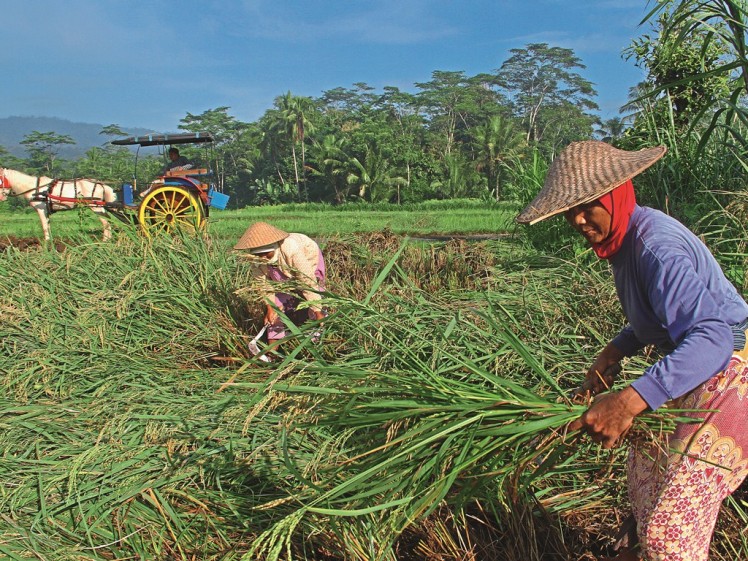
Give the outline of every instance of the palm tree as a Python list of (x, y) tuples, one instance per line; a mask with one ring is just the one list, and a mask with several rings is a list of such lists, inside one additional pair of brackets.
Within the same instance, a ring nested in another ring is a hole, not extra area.
[(503, 172), (508, 169), (511, 163), (522, 154), (527, 145), (524, 133), (516, 128), (515, 124), (511, 120), (498, 116), (493, 116), (482, 126), (474, 130), (473, 137), (473, 146), (476, 156), (475, 162), (477, 171), (486, 173), (489, 187), (496, 201), (501, 198)]
[(259, 138), (259, 142), (260, 152), (265, 159), (272, 162), (281, 185), (286, 183), (281, 164), (282, 155), (284, 147), (283, 143), (285, 134), (278, 126), (280, 119), (280, 113), (278, 109), (270, 109), (265, 114), (261, 120)]
[(621, 119), (622, 123), (629, 125), (635, 123), (638, 117), (643, 116), (648, 112), (653, 112), (657, 101), (654, 96), (652, 87), (645, 82), (641, 82), (635, 86), (629, 88), (627, 103), (620, 108), (620, 113), (624, 115)]
[(289, 90), (287, 93), (275, 99), (275, 105), (278, 110), (278, 120), (274, 124), (274, 128), (283, 132), (291, 144), (294, 166), (295, 182), (300, 195), (301, 193), (299, 170), (296, 151), (296, 144), (299, 143), (301, 147), (302, 171), (301, 181), (305, 182), (305, 142), (306, 134), (314, 131), (313, 123), (308, 118), (314, 109), (313, 101), (306, 97), (293, 96)]
[(471, 185), (476, 184), (473, 170), (471, 164), (464, 156), (456, 152), (443, 159), (444, 167), (444, 177), (431, 182), (431, 187), (439, 189), (445, 198), (452, 199), (472, 196)]
[(625, 131), (626, 125), (622, 118), (614, 117), (613, 118), (602, 121), (599, 128), (595, 132), (600, 136), (603, 141), (608, 142), (620, 138)]
[(347, 177), (348, 184), (358, 188), (358, 196), (362, 199), (372, 202), (389, 201), (396, 188), (405, 184), (407, 180), (400, 176), (390, 176), (391, 167), (389, 161), (376, 149), (367, 146), (363, 159), (353, 157), (347, 162), (351, 169)]
[(334, 189), (336, 203), (340, 204), (344, 202), (347, 196), (346, 177), (346, 169), (345, 165), (349, 158), (345, 152), (346, 142), (344, 138), (337, 137), (334, 135), (326, 135), (321, 142), (314, 142), (313, 146), (314, 152), (314, 158), (317, 162), (316, 166), (308, 166), (313, 175), (321, 177), (327, 181)]

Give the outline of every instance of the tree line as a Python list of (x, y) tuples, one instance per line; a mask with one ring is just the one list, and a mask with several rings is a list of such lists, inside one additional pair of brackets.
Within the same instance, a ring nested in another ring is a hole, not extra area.
[[(232, 196), (236, 205), (294, 202), (323, 202), (339, 204), (354, 201), (403, 203), (460, 197), (475, 197), (495, 200), (515, 196), (511, 173), (516, 163), (538, 150), (547, 158), (571, 140), (591, 137), (597, 123), (594, 85), (579, 73), (586, 67), (572, 50), (538, 43), (511, 50), (511, 56), (494, 72), (469, 76), (461, 71), (433, 71), (430, 82), (416, 83), (416, 94), (386, 85), (380, 92), (362, 82), (326, 91), (316, 98), (285, 93), (255, 122), (242, 122), (230, 114), (230, 107), (221, 106), (196, 115), (189, 113), (180, 121), (179, 129), (192, 132), (209, 131), (217, 141), (207, 157), (199, 148), (180, 147), (183, 154), (212, 169), (219, 187)], [(35, 131), (22, 141), (30, 157), (14, 163), (8, 153), (0, 154), (1, 160), (35, 174), (89, 176), (104, 180), (127, 181), (132, 173), (132, 152), (105, 143), (72, 162), (57, 158), (58, 147), (75, 141), (67, 135)], [(162, 162), (154, 155), (139, 162), (139, 175), (155, 174)], [(125, 134), (113, 123), (100, 132), (110, 141)]]
[[(461, 71), (434, 71), (429, 82), (415, 83), (415, 94), (390, 86), (377, 90), (364, 83), (331, 89), (316, 98), (284, 93), (256, 122), (241, 122), (224, 105), (180, 120), (179, 130), (209, 132), (217, 139), (213, 152), (207, 155), (198, 148), (183, 148), (183, 154), (213, 171), (217, 185), (232, 197), (231, 206), (301, 202), (347, 203), (356, 201), (401, 203), (468, 197), (492, 201), (514, 199), (524, 202), (537, 191), (552, 157), (569, 142), (597, 137), (630, 150), (663, 143), (671, 149), (652, 182), (642, 178), (638, 190), (643, 200), (687, 218), (729, 203), (716, 192), (743, 193), (748, 159), (746, 147), (748, 60), (746, 45), (746, 10), (744, 0), (656, 0), (646, 18), (652, 29), (633, 41), (623, 55), (645, 71), (645, 79), (630, 90), (628, 103), (621, 109), (621, 116), (602, 122), (598, 119), (595, 86), (581, 74), (585, 66), (572, 50), (537, 42), (513, 50), (498, 70), (470, 76)], [(56, 149), (74, 139), (50, 132), (35, 131), (23, 140), (30, 157), (19, 161), (0, 148), (0, 163), (33, 173), (57, 176), (87, 176), (118, 183), (129, 180), (133, 174), (132, 152), (106, 142), (72, 162), (56, 158)], [(164, 161), (151, 155), (140, 160), (137, 171), (140, 181), (152, 179)], [(125, 134), (115, 124), (100, 131), (110, 141)]]

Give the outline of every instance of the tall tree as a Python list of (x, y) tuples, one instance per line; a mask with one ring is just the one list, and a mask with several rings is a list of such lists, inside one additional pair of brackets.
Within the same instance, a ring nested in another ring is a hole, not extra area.
[(337, 204), (345, 202), (347, 198), (347, 171), (346, 164), (349, 160), (346, 150), (346, 142), (345, 138), (332, 135), (325, 135), (321, 142), (313, 142), (313, 157), (317, 164), (309, 166), (312, 175), (320, 178), (334, 190), (334, 199)]
[(372, 202), (384, 202), (390, 200), (398, 184), (402, 185), (405, 181), (402, 177), (392, 173), (391, 164), (376, 147), (369, 147), (362, 157), (352, 157), (348, 162), (349, 170), (347, 181), (349, 185), (358, 189), (358, 198)]
[[(86, 151), (85, 155), (74, 162), (74, 172), (77, 177), (88, 177), (97, 179), (114, 185), (118, 185), (132, 178), (132, 174), (134, 170), (132, 153), (126, 148), (116, 148), (108, 145), (104, 147), (93, 147)], [(151, 160), (157, 159), (152, 157), (139, 161), (139, 167), (144, 166), (151, 169), (152, 165)]]
[(372, 106), (379, 97), (373, 92), (374, 88), (365, 83), (360, 82), (355, 84), (353, 89), (349, 89), (340, 87), (325, 91), (321, 97), (315, 100), (316, 105), (332, 127), (332, 133), (344, 132), (348, 129), (355, 127), (355, 123), (370, 112)]
[(599, 127), (595, 132), (603, 141), (608, 142), (614, 141), (622, 136), (626, 128), (626, 124), (622, 118), (618, 117), (612, 117), (612, 118), (599, 122)]
[(551, 47), (545, 43), (528, 44), (524, 49), (511, 49), (512, 56), (503, 63), (500, 69), (496, 71), (497, 82), (510, 101), (516, 115), (522, 119), (526, 128), (526, 138), (528, 142), (542, 142), (542, 126), (543, 110), (549, 107), (560, 107), (568, 104), (577, 109), (580, 117), (588, 117), (588, 113), (599, 108), (593, 100), (596, 93), (592, 83), (581, 76), (574, 70), (586, 68), (572, 50), (558, 47)]
[[(305, 140), (307, 133), (313, 132), (314, 126), (310, 116), (314, 111), (314, 103), (311, 98), (306, 97), (294, 96), (289, 92), (275, 99), (275, 105), (278, 110), (276, 127), (284, 132), (291, 144), (294, 167), (295, 180), (298, 192), (301, 196), (301, 184), (305, 179)], [(302, 175), (300, 178), (296, 149), (297, 144), (301, 146), (302, 168)]]
[(5, 167), (16, 169), (23, 169), (23, 161), (10, 153), (5, 147), (0, 145), (0, 166)]
[(209, 109), (198, 115), (194, 115), (188, 112), (185, 117), (180, 120), (179, 129), (191, 132), (209, 132), (214, 139), (213, 152), (208, 154), (209, 160), (208, 164), (215, 174), (219, 189), (223, 190), (227, 188), (227, 179), (245, 170), (246, 160), (243, 156), (249, 147), (240, 141), (248, 128), (247, 124), (239, 121), (228, 113), (230, 108), (226, 106), (221, 106), (214, 109)]
[(113, 136), (123, 136), (123, 137), (128, 135), (128, 133), (122, 130), (118, 124), (109, 124), (111, 125), (104, 126), (99, 132), (100, 135)]
[[(274, 107), (265, 112), (258, 122), (259, 136), (259, 144), (260, 152), (264, 161), (269, 163), (273, 175), (277, 176), (278, 181), (282, 186), (287, 183), (285, 176), (287, 170), (285, 165), (284, 156), (285, 146), (287, 142), (284, 128), (279, 125), (281, 122), (280, 111)], [(261, 176), (267, 179), (267, 172)], [(296, 189), (298, 194), (298, 186)]]
[(538, 120), (540, 141), (539, 146), (548, 158), (553, 159), (556, 153), (571, 142), (591, 138), (593, 134), (595, 125), (599, 121), (598, 117), (590, 113), (583, 112), (575, 105), (567, 101), (562, 101), (558, 103), (549, 105), (542, 109)]
[(375, 107), (383, 113), (383, 119), (377, 121), (377, 126), (389, 133), (383, 140), (380, 133), (380, 146), (386, 143), (387, 148), (383, 150), (392, 161), (394, 167), (404, 173), (405, 183), (397, 183), (396, 203), (401, 204), (401, 187), (407, 191), (411, 187), (413, 172), (413, 166), (423, 157), (422, 142), (424, 119), (419, 113), (419, 98), (396, 87), (387, 86), (383, 90), (383, 94), (376, 100)]
[(461, 71), (433, 71), (431, 81), (415, 84), (422, 91), (417, 94), (417, 102), (427, 115), (429, 128), (442, 138), (442, 155), (446, 156), (452, 153), (456, 140), (458, 130), (466, 131), (486, 115), (480, 103), (487, 90), (480, 84), (470, 79)]
[(31, 166), (43, 173), (53, 174), (56, 169), (56, 162), (60, 148), (64, 145), (69, 145), (76, 144), (75, 140), (68, 135), (62, 135), (52, 132), (44, 132), (34, 131), (25, 136), (20, 142), (21, 145), (25, 146), (30, 156)]
[[(91, 177), (118, 184), (132, 178), (134, 171), (131, 152), (127, 148), (113, 146), (110, 139), (103, 143), (103, 147), (94, 147), (88, 150), (83, 157), (78, 159), (74, 166), (76, 176), (85, 177)], [(98, 134), (109, 137), (125, 137), (129, 135), (117, 124), (110, 124), (103, 127)], [(152, 162), (148, 160), (143, 160), (144, 165), (150, 167)]]
[(474, 196), (476, 193), (472, 186), (480, 184), (480, 180), (476, 181), (476, 173), (469, 162), (462, 153), (457, 152), (443, 159), (444, 170), (443, 174), (440, 178), (433, 181), (431, 186), (439, 192), (443, 198), (449, 199)]

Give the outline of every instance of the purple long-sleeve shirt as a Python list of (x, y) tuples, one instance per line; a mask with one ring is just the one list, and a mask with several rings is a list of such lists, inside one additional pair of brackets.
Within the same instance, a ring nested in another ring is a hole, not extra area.
[(614, 338), (613, 343), (625, 356), (631, 356), (648, 344), (653, 344), (669, 354), (648, 368), (632, 385), (652, 409), (656, 409), (669, 400), (682, 396), (725, 368), (733, 352), (733, 336), (730, 327), (748, 318), (748, 305), (725, 276), (711, 253), (697, 237), (678, 221), (654, 209), (636, 206), (621, 248), (610, 260), (618, 296), (629, 324)]

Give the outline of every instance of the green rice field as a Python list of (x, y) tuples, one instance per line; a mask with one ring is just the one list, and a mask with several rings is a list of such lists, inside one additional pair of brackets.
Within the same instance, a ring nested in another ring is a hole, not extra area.
[[(301, 232), (318, 237), (355, 233), (370, 232), (387, 229), (395, 233), (422, 236), (453, 234), (490, 234), (503, 233), (515, 229), (513, 221), (519, 209), (517, 204), (509, 203), (500, 204), (466, 200), (425, 203), (403, 207), (392, 205), (348, 205), (340, 207), (301, 204), (258, 207), (249, 207), (239, 210), (211, 210), (208, 224), (209, 234), (222, 239), (237, 239), (252, 222), (260, 220), (269, 222), (282, 229)], [(52, 214), (50, 221), (52, 235), (58, 237), (77, 235), (96, 235), (101, 232), (100, 222), (93, 213), (84, 208)], [(2, 208), (8, 203), (0, 203), (0, 236), (39, 237), (42, 231), (38, 217), (34, 211), (10, 212)], [(131, 228), (114, 218), (111, 223), (123, 229)]]
[[(79, 223), (76, 211), (51, 217), (56, 242), (22, 249), (12, 244), (0, 253), (0, 479), (0, 557), (10, 559), (99, 560), (110, 559), (207, 560), (591, 560), (608, 553), (619, 523), (627, 515), (623, 473), (625, 447), (606, 451), (563, 428), (586, 407), (570, 400), (591, 359), (623, 322), (608, 270), (585, 251), (564, 259), (534, 253), (514, 230), (512, 206), (484, 209), (467, 203), (450, 208), (414, 208), (397, 212), (273, 207), (213, 213), (206, 235), (146, 239), (131, 228), (118, 228), (111, 242), (99, 242), (98, 221)], [(247, 264), (227, 250), (251, 221), (260, 219), (321, 238), (329, 273), (325, 303), (330, 312), (317, 345), (308, 337), (316, 325), (302, 326), (277, 350), (281, 358), (269, 365), (252, 356), (246, 345), (262, 324), (262, 309)], [(723, 509), (712, 549), (712, 560), (748, 559), (748, 539), (741, 534), (748, 512), (742, 488)], [(630, 438), (669, 428), (679, 412), (660, 411), (639, 417)], [(35, 215), (3, 214), (1, 236), (34, 237)], [(405, 236), (455, 234), (491, 234), (491, 239), (408, 243)], [(642, 357), (624, 364), (623, 382), (637, 376), (648, 363)]]

